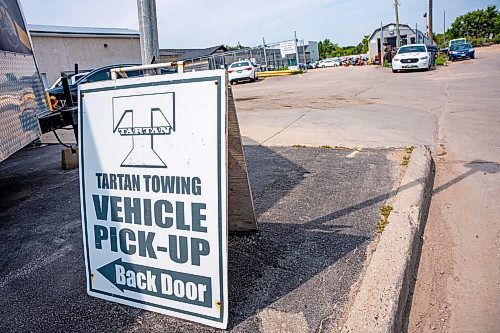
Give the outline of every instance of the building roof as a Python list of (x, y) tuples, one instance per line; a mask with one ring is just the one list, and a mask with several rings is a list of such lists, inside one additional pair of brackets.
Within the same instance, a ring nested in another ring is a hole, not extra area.
[(201, 58), (205, 58), (219, 51), (224, 52), (228, 52), (227, 48), (223, 45), (219, 45), (211, 47), (200, 49), (159, 49), (159, 55), (162, 56), (178, 57), (177, 61), (183, 61), (193, 59)]
[(123, 28), (109, 28), (87, 27), (59, 26), (28, 24), (28, 29), (32, 35), (45, 36), (75, 36), (79, 37), (86, 36), (126, 37), (139, 37), (139, 32), (135, 30)]
[[(401, 24), (401, 23), (399, 24), (400, 28), (403, 27), (410, 30), (414, 33), (415, 33), (415, 30), (407, 24)], [(380, 27), (379, 27), (375, 29), (369, 37), (368, 41), (369, 39), (370, 41), (375, 33), (380, 33)], [(396, 26), (396, 23), (388, 23), (390, 24), (383, 25), (382, 29), (384, 29), (392, 25), (392, 26)], [(421, 33), (418, 29), (417, 31)]]
[(162, 56), (179, 56), (187, 52), (195, 51), (201, 49), (160, 49), (159, 51), (159, 55)]

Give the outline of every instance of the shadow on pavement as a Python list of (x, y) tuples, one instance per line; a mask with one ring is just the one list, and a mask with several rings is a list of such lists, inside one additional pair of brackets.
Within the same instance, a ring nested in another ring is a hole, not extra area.
[[(279, 314), (276, 318), (287, 321), (300, 316), (304, 331), (316, 331), (320, 325), (326, 330), (335, 327), (347, 302), (350, 289), (359, 276), (366, 259), (366, 248), (375, 235), (375, 224), (380, 216), (378, 203), (388, 198), (395, 179), (397, 166), (387, 159), (387, 151), (369, 151), (361, 153), (354, 159), (344, 158), (350, 151), (315, 148), (273, 148), (246, 146), (245, 150), (260, 231), (251, 234), (231, 235), (229, 239), (229, 330), (241, 332), (259, 332), (266, 323), (260, 314), (271, 309)], [(90, 297), (86, 294), (77, 170), (60, 172), (60, 149), (57, 145), (31, 150), (22, 151), (0, 165), (0, 314), (0, 331), (9, 332), (42, 331), (185, 332), (216, 332), (212, 328)]]

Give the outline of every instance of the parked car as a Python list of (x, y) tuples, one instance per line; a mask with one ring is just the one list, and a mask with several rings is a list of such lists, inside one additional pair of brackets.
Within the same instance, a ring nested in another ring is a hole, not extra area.
[(470, 43), (465, 43), (461, 44), (456, 44), (450, 47), (450, 50), (448, 55), (449, 59), (449, 60), (453, 61), (461, 59), (474, 59), (475, 55), (475, 51), (473, 47)]
[(229, 67), (227, 71), (230, 83), (233, 84), (234, 82), (247, 80), (254, 81), (257, 79), (256, 73), (257, 71), (255, 67), (250, 61), (246, 60), (244, 61), (239, 61), (232, 63)]
[[(81, 73), (75, 74), (68, 77), (68, 83), (71, 85), (75, 84), (77, 80), (87, 74), (89, 72), (83, 72)], [(60, 76), (49, 89), (51, 89), (62, 86), (62, 79)]]
[[(72, 99), (74, 104), (78, 104), (78, 87), (80, 84), (94, 82), (102, 81), (111, 79), (110, 72), (112, 68), (124, 67), (137, 66), (133, 64), (117, 64), (99, 68), (87, 73), (79, 78), (78, 80), (69, 86)], [(57, 104), (60, 101), (66, 100), (63, 89), (62, 85), (55, 87), (47, 90), (48, 94), (56, 99), (55, 103)], [(126, 77), (131, 77), (142, 76), (144, 72), (140, 71), (132, 71), (130, 72), (126, 72)], [(125, 77), (123, 74), (122, 77)]]
[(337, 67), (341, 65), (342, 64), (338, 61), (331, 59), (324, 59), (326, 60), (322, 60), (318, 63), (318, 67), (324, 68), (327, 67)]
[(429, 53), (426, 44), (412, 44), (410, 45), (405, 45), (400, 47), (392, 61), (392, 68), (393, 74), (401, 70), (418, 69), (422, 69), (427, 70), (430, 68), (431, 62), (429, 58)]

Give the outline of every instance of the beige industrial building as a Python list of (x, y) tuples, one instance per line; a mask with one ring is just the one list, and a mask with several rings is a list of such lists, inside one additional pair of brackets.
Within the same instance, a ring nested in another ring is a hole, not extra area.
[(75, 72), (75, 64), (78, 64), (79, 71), (86, 71), (112, 64), (141, 64), (139, 32), (131, 29), (105, 28), (73, 27), (62, 26), (28, 25), (38, 66), (44, 84), (47, 88), (60, 77), (62, 72), (70, 74)]

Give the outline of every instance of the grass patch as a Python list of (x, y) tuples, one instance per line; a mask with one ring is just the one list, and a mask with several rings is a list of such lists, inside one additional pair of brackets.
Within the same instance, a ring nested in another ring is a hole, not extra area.
[(447, 60), (447, 55), (443, 53), (444, 54), (441, 54), (436, 58), (435, 63), (437, 66), (441, 66), (445, 65), (445, 64)]
[(388, 205), (385, 205), (380, 208), (381, 216), (381, 218), (379, 222), (376, 225), (376, 229), (378, 234), (380, 234), (384, 231), (385, 227), (388, 223), (388, 218), (390, 214), (393, 209), (392, 206)]
[(333, 149), (334, 147), (327, 145), (323, 145), (321, 146), (320, 147), (320, 148), (327, 149)]
[(411, 154), (415, 148), (415, 146), (409, 146), (411, 147), (406, 147), (405, 151), (407, 154)]
[(390, 214), (393, 209), (393, 207), (389, 205), (384, 205), (384, 206), (380, 208), (381, 214), (386, 220), (388, 218)]
[(297, 145), (293, 145), (290, 147), (297, 148), (306, 148), (306, 146), (305, 145), (301, 145), (295, 144)]
[(411, 156), (412, 153), (415, 148), (414, 146), (410, 146), (405, 149), (405, 153), (406, 153), (401, 164), (403, 166), (407, 166), (409, 163)]

